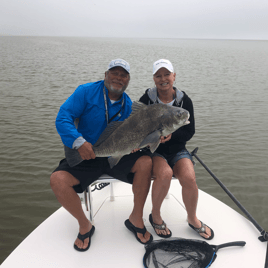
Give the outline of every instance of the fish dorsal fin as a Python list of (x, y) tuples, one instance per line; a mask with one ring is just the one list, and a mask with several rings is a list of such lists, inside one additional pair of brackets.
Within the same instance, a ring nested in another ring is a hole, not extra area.
[(134, 113), (135, 115), (135, 112), (146, 106), (148, 105), (146, 105), (141, 102), (133, 102), (132, 105), (131, 110), (132, 108), (132, 111), (130, 115), (131, 117)]
[(123, 122), (124, 121), (114, 121), (107, 125), (107, 126), (100, 136), (96, 143), (95, 142), (94, 147), (97, 147), (98, 146), (112, 134)]

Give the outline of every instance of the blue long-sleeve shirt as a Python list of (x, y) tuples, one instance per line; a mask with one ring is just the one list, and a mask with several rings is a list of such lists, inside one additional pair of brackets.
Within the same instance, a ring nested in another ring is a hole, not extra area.
[[(60, 109), (56, 119), (56, 128), (62, 140), (63, 144), (70, 148), (73, 148), (73, 144), (79, 137), (83, 137), (87, 141), (94, 145), (94, 144), (107, 126), (105, 102), (103, 92), (104, 82), (103, 80), (97, 82), (89, 83), (79, 86), (75, 91), (63, 104)], [(122, 98), (112, 104), (108, 96), (108, 90), (105, 88), (107, 98), (107, 102), (109, 119), (111, 118), (122, 108), (119, 114), (112, 121), (123, 121), (130, 115), (131, 111), (132, 101), (126, 93), (123, 93)], [(79, 121), (77, 129), (74, 122), (78, 118)]]

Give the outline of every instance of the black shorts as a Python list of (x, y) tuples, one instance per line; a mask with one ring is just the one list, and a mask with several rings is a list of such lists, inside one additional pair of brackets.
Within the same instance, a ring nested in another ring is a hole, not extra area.
[(138, 158), (145, 155), (150, 155), (150, 151), (138, 151), (138, 152), (123, 156), (119, 163), (111, 169), (108, 162), (108, 158), (104, 157), (105, 158), (97, 158), (90, 160), (85, 160), (79, 164), (73, 167), (70, 167), (65, 159), (61, 160), (58, 167), (52, 172), (61, 171), (65, 171), (69, 173), (79, 180), (80, 184), (73, 186), (74, 190), (78, 193), (82, 193), (88, 186), (99, 178), (102, 174), (107, 174), (121, 181), (132, 184), (133, 183), (134, 173), (131, 172), (131, 170)]

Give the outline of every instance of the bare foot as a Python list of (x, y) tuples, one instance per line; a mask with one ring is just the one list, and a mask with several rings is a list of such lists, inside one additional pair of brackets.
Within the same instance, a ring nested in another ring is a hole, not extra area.
[[(159, 235), (163, 235), (166, 236), (171, 234), (170, 230), (167, 227), (167, 225), (165, 229), (159, 229), (156, 227), (154, 227), (155, 232)], [(151, 217), (153, 223), (157, 225), (161, 225), (160, 226), (162, 225), (164, 221), (163, 221), (161, 216), (159, 214), (158, 216), (156, 215), (153, 216), (153, 212), (151, 215), (152, 215), (152, 219)]]
[[(205, 230), (205, 232), (199, 232), (200, 236), (205, 237), (203, 238), (209, 239), (211, 237), (212, 233), (211, 234), (211, 229), (209, 228), (205, 225), (204, 224)], [(191, 222), (188, 219), (188, 223), (192, 225), (193, 226), (198, 229), (202, 227), (201, 221), (197, 219), (195, 221)]]
[[(129, 220), (135, 227), (140, 228), (144, 228), (144, 223), (142, 218), (140, 219), (136, 219), (130, 215)], [(138, 238), (140, 239), (142, 243), (145, 243), (149, 241), (151, 237), (151, 235), (147, 230), (144, 236), (140, 233), (137, 233)]]
[[(83, 249), (87, 248), (89, 242), (89, 238), (86, 238), (83, 243), (83, 241), (82, 241), (78, 238), (77, 238), (74, 243), (78, 248)], [(92, 227), (91, 223), (88, 221), (86, 224), (82, 225), (80, 225), (79, 231), (81, 235), (83, 235), (90, 231)]]

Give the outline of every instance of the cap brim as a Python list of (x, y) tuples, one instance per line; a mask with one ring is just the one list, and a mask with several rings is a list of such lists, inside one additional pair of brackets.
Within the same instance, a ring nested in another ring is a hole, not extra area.
[(165, 66), (160, 66), (160, 67), (156, 69), (153, 73), (153, 76), (159, 69), (164, 68), (166, 69), (172, 73), (175, 71), (170, 68)]

